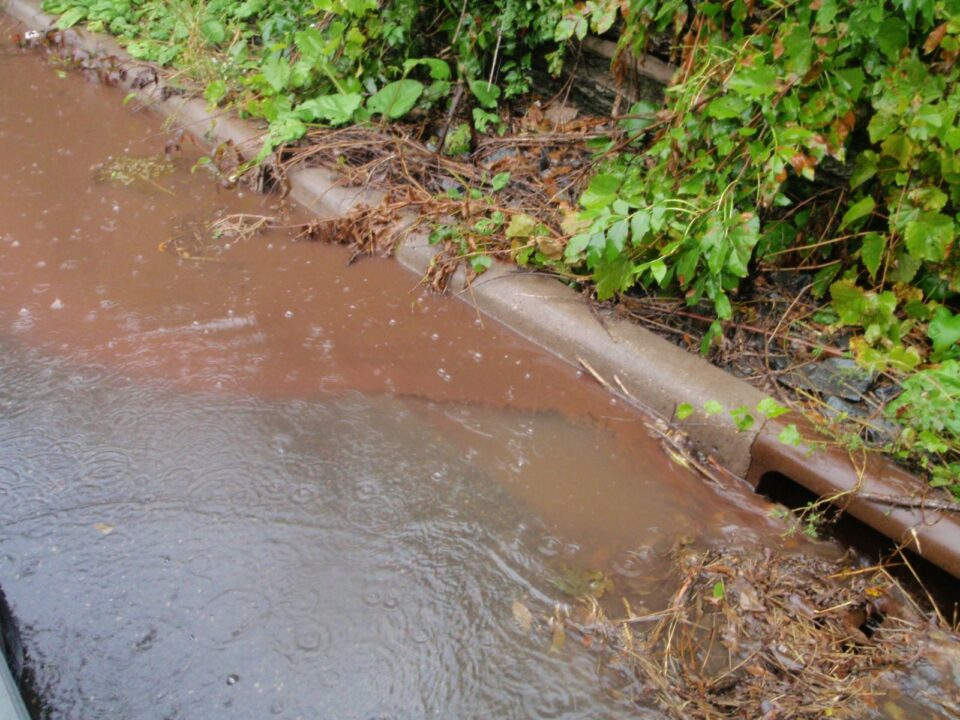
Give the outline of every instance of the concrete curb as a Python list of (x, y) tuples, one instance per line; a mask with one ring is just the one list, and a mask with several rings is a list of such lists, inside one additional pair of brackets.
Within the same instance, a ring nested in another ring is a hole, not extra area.
[(23, 660), (21, 643), (4, 596), (0, 589), (0, 720), (29, 720), (29, 715), (22, 698), (14, 674), (22, 671)]
[[(499, 262), (473, 283), (467, 297), (483, 312), (552, 353), (575, 365), (586, 363), (642, 409), (670, 418), (679, 403), (688, 403), (698, 410), (683, 425), (696, 449), (712, 456), (732, 471), (757, 483), (766, 473), (778, 471), (823, 496), (855, 489), (886, 496), (891, 486), (881, 478), (899, 476), (910, 497), (921, 495), (925, 484), (879, 457), (869, 476), (851, 484), (850, 477), (861, 478), (848, 458), (822, 463), (811, 461), (809, 453), (776, 442), (777, 423), (759, 424), (747, 431), (739, 431), (727, 413), (708, 417), (700, 408), (710, 399), (729, 409), (745, 405), (752, 409), (766, 396), (755, 388), (627, 320), (610, 317), (601, 325), (581, 297), (558, 281), (524, 272)], [(151, 66), (131, 60), (113, 39), (85, 32), (71, 32), (71, 41), (92, 54), (103, 53), (116, 56), (128, 71), (123, 86), (136, 93), (141, 101), (208, 145), (230, 141), (250, 157), (260, 145), (260, 131), (253, 123), (209, 114), (203, 101), (173, 96), (166, 99), (157, 84), (137, 90), (133, 81)], [(960, 578), (960, 519), (956, 514), (890, 507), (849, 496), (844, 505), (849, 512)], [(339, 216), (361, 203), (376, 205), (384, 198), (379, 192), (341, 186), (336, 175), (323, 168), (293, 170), (289, 176), (292, 197), (321, 216)], [(435, 254), (423, 234), (411, 233), (399, 244), (395, 255), (404, 266), (423, 275)], [(55, 19), (41, 12), (36, 0), (7, 0), (6, 12), (32, 29), (49, 30)], [(453, 289), (462, 290), (465, 284), (460, 273)]]
[(0, 720), (29, 720), (29, 715), (24, 705), (13, 677), (8, 668), (6, 662), (0, 652)]

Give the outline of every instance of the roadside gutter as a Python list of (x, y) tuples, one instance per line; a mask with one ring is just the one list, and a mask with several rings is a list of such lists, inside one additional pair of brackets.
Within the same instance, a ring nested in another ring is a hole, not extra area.
[[(500, 261), (467, 287), (462, 271), (451, 284), (451, 291), (494, 319), (573, 365), (583, 366), (641, 409), (671, 419), (677, 406), (686, 402), (697, 410), (682, 426), (695, 448), (756, 485), (769, 474), (778, 473), (822, 496), (836, 497), (834, 503), (904, 547), (908, 548), (960, 578), (960, 514), (917, 502), (912, 507), (889, 503), (888, 499), (908, 500), (925, 496), (928, 484), (874, 454), (862, 467), (840, 449), (814, 450), (817, 435), (794, 413), (740, 432), (728, 413), (709, 416), (702, 409), (707, 401), (718, 401), (724, 408), (755, 407), (766, 396), (750, 385), (630, 321), (608, 316), (601, 322), (580, 295), (557, 280), (525, 272)], [(231, 117), (210, 114), (203, 100), (162, 93), (162, 85), (154, 81), (141, 88), (143, 78), (157, 77), (149, 64), (132, 60), (112, 37), (74, 30), (67, 31), (67, 41), (92, 55), (115, 56), (124, 71), (120, 84), (150, 108), (167, 117), (174, 128), (183, 129), (210, 147), (229, 142), (248, 158), (256, 154), (262, 143), (263, 127)], [(339, 217), (361, 204), (376, 206), (384, 197), (376, 191), (347, 187), (337, 175), (323, 168), (300, 168), (289, 172), (292, 197), (321, 217)], [(436, 254), (423, 233), (409, 232), (394, 253), (401, 264), (422, 276)], [(54, 28), (56, 19), (40, 11), (37, 0), (6, 0), (5, 11), (32, 30), (45, 31)], [(778, 441), (777, 434), (787, 421), (799, 425), (810, 442), (793, 448)], [(666, 77), (673, 69), (647, 64), (647, 74)], [(408, 226), (413, 220), (408, 216), (401, 223)]]

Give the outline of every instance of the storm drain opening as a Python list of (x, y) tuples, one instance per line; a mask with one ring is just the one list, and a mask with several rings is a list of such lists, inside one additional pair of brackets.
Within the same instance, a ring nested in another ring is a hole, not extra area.
[[(825, 503), (818, 505), (820, 497), (782, 473), (773, 471), (763, 474), (755, 489), (757, 493), (785, 507), (796, 516), (803, 531), (820, 539), (832, 539), (857, 552), (869, 561), (877, 564), (888, 563), (890, 574), (923, 605), (935, 603), (941, 615), (955, 627), (960, 623), (960, 580), (909, 549), (898, 550), (896, 544), (888, 537), (833, 504)], [(867, 618), (864, 632), (869, 635), (871, 618)], [(910, 566), (900, 557), (901, 552)]]

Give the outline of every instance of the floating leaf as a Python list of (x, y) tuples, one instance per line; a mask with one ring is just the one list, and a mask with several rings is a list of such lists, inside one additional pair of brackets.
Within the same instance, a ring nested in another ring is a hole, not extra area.
[(555, 653), (559, 653), (562, 649), (565, 643), (566, 635), (562, 621), (558, 620), (553, 620), (553, 627), (552, 638), (550, 648), (550, 652)]
[(512, 604), (512, 614), (514, 619), (517, 623), (522, 631), (526, 632), (530, 632), (534, 619), (532, 613), (525, 604), (518, 600), (514, 600)]

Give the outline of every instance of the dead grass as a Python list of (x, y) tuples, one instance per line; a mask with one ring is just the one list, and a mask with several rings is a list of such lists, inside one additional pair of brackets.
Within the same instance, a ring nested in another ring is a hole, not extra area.
[[(896, 716), (895, 698), (902, 688), (914, 686), (917, 663), (936, 662), (936, 646), (957, 641), (956, 636), (933, 629), (927, 618), (883, 567), (857, 568), (846, 562), (758, 547), (731, 546), (697, 550), (680, 545), (673, 558), (677, 587), (666, 609), (638, 615), (625, 599), (623, 616), (609, 618), (596, 600), (585, 598), (581, 609), (542, 620), (554, 635), (557, 622), (588, 646), (608, 651), (627, 678), (625, 689), (617, 690), (625, 699), (639, 706), (656, 706), (672, 718), (698, 720), (729, 718), (860, 718), (878, 715), (878, 707)], [(949, 714), (957, 706), (956, 687), (933, 693), (915, 685), (925, 707)]]

